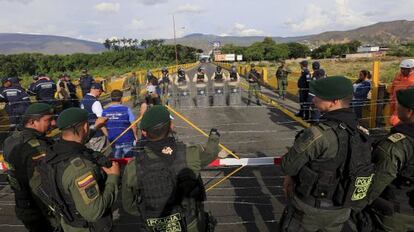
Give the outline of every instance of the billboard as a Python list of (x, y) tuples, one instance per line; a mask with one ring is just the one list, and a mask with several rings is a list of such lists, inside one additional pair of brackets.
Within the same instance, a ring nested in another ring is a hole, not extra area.
[(237, 60), (237, 61), (241, 61), (243, 57), (242, 55), (230, 54), (216, 54), (214, 57), (215, 61), (226, 61), (233, 62)]

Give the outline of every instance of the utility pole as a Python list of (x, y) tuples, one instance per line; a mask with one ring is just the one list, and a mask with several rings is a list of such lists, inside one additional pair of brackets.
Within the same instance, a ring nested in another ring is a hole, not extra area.
[(178, 52), (177, 48), (176, 35), (175, 20), (175, 18), (174, 14), (172, 15), (173, 19), (173, 25), (174, 37), (175, 51), (176, 67), (176, 72), (178, 72)]

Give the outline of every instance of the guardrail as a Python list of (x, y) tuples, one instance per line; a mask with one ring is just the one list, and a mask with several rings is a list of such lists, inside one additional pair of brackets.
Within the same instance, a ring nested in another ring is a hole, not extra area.
[[(371, 99), (369, 99), (369, 103), (363, 108), (363, 123), (369, 126), (369, 128), (390, 127), (388, 120), (390, 114), (390, 108), (388, 103), (387, 105), (387, 97), (389, 92), (389, 88), (388, 84), (380, 82), (380, 67), (381, 63), (378, 61), (374, 61), (372, 69)], [(255, 66), (256, 70), (261, 74), (264, 85), (275, 92), (278, 88), (276, 75), (269, 73), (269, 69), (266, 67)], [(297, 80), (292, 80), (292, 76), (296, 78), (301, 73), (292, 73), (288, 78), (288, 86), (287, 93), (290, 97), (292, 99), (297, 102), (299, 89), (297, 86)], [(250, 64), (237, 64), (237, 70), (240, 75), (246, 75), (250, 70)], [(233, 63), (215, 62), (215, 64), (227, 69), (230, 69)], [(348, 78), (354, 81), (354, 78)]]

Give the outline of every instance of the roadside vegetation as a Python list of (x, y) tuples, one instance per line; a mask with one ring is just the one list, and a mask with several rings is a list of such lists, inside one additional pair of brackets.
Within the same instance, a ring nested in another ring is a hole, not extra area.
[[(0, 55), (0, 77), (17, 76), (21, 77), (24, 86), (28, 85), (31, 81), (33, 75), (45, 74), (53, 78), (56, 78), (63, 73), (67, 73), (74, 78), (79, 77), (82, 69), (88, 69), (93, 76), (109, 77), (123, 74), (127, 72), (139, 69), (148, 69), (175, 64), (175, 49), (174, 45), (164, 45), (162, 40), (142, 40), (140, 46), (134, 44), (118, 42), (115, 41), (106, 45), (108, 51), (98, 54), (83, 54), (61, 55), (25, 54)], [(181, 45), (177, 45), (179, 63), (187, 63), (196, 61), (198, 49)]]

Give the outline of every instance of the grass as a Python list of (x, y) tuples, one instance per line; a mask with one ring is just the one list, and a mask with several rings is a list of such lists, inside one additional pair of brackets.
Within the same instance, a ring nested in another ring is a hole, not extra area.
[[(321, 67), (325, 70), (328, 76), (338, 75), (342, 75), (352, 79), (356, 79), (359, 75), (359, 71), (364, 69), (368, 70), (372, 72), (373, 65), (374, 59), (326, 59), (324, 60), (317, 60), (321, 63)], [(378, 60), (381, 61), (380, 68), (380, 78), (381, 82), (386, 83), (390, 83), (394, 78), (396, 74), (399, 70), (399, 64), (402, 58), (390, 57), (385, 57)], [(293, 79), (297, 79), (300, 72), (298, 61), (287, 61), (287, 67), (295, 73), (289, 77)], [(274, 76), (278, 65), (273, 63), (269, 65), (269, 73)], [(311, 61), (309, 66), (311, 68)]]

